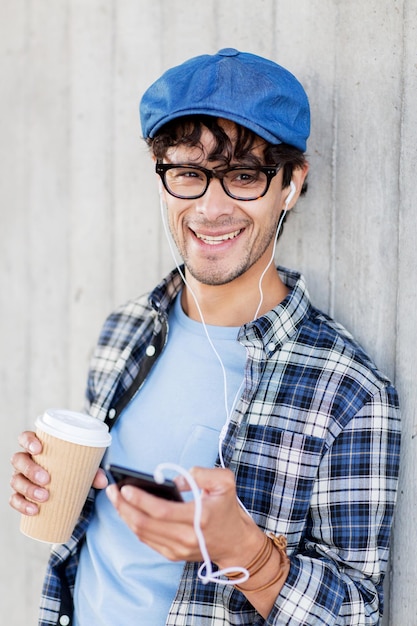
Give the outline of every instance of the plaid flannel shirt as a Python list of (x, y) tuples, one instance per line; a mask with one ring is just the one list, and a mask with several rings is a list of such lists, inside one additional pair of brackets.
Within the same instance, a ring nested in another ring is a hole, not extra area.
[[(187, 563), (166, 623), (170, 626), (268, 625), (310, 626), (378, 624), (382, 609), (382, 583), (387, 564), (389, 539), (397, 487), (400, 435), (397, 393), (346, 330), (311, 305), (302, 276), (279, 267), (281, 277), (291, 290), (286, 299), (269, 313), (241, 328), (238, 339), (247, 349), (244, 391), (234, 411), (223, 446), (225, 462), (235, 473), (238, 495), (261, 529), (286, 536), (291, 565), (289, 575), (266, 621), (259, 615), (238, 590), (210, 583), (204, 586), (197, 576), (199, 564)], [(167, 340), (166, 312), (183, 284), (175, 271), (147, 297), (132, 301), (112, 314), (104, 325), (90, 370), (87, 395), (89, 413), (112, 424), (139, 387)], [(93, 492), (69, 543), (52, 548), (41, 605), (39, 626), (71, 623), (73, 589), (80, 546), (93, 511)]]

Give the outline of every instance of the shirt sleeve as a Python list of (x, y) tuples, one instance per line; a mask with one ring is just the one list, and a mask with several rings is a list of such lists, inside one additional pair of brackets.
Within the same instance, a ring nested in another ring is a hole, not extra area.
[(290, 555), (291, 565), (289, 575), (266, 622), (269, 625), (304, 626), (327, 625), (338, 626), (378, 624), (383, 608), (383, 580), (387, 565), (390, 533), (396, 497), (399, 463), (400, 433), (397, 393), (391, 386), (385, 386), (374, 396), (337, 436), (322, 458), (314, 488), (304, 541), (299, 550)]

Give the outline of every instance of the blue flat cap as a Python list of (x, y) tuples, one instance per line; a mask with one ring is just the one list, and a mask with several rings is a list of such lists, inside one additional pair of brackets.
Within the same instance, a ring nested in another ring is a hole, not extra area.
[(267, 141), (273, 144), (285, 143), (294, 146), (304, 152), (310, 131), (310, 114), (308, 98), (301, 84), (289, 71), (272, 61), (254, 54), (241, 52), (232, 48), (226, 48), (213, 55), (203, 55), (192, 58), (182, 64), (168, 70), (150, 86), (143, 96), (140, 105), (140, 114), (143, 138), (153, 138), (165, 123), (180, 117), (194, 115), (208, 115), (227, 119), (246, 127)]

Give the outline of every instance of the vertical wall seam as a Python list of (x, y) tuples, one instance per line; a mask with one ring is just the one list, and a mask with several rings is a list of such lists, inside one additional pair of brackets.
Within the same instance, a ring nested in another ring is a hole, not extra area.
[(405, 66), (406, 60), (407, 36), (405, 25), (407, 18), (407, 0), (403, 0), (402, 7), (402, 21), (401, 40), (402, 44), (401, 53), (401, 58), (400, 97), (399, 118), (398, 131), (400, 147), (398, 155), (398, 163), (397, 196), (398, 200), (397, 209), (397, 237), (396, 241), (397, 277), (395, 288), (396, 289), (395, 298), (396, 305), (395, 310), (395, 340), (394, 351), (395, 349), (394, 371), (393, 376), (395, 382), (397, 373), (397, 356), (399, 352), (398, 338), (399, 334), (399, 314), (400, 292), (400, 273), (401, 261), (400, 256), (401, 252), (400, 241), (402, 229), (402, 213), (401, 209), (402, 203), (402, 188), (401, 184), (404, 154), (404, 144), (403, 140), (404, 134), (404, 128), (405, 86), (405, 74), (406, 70)]
[(66, 247), (65, 251), (66, 261), (66, 275), (67, 283), (66, 296), (67, 300), (66, 305), (66, 318), (65, 322), (67, 330), (65, 341), (65, 352), (66, 356), (65, 363), (65, 397), (64, 402), (69, 406), (69, 400), (71, 395), (70, 390), (72, 384), (70, 363), (71, 357), (71, 352), (69, 338), (71, 335), (71, 324), (70, 313), (72, 309), (71, 304), (73, 293), (72, 285), (71, 242), (72, 233), (71, 222), (72, 194), (72, 171), (71, 164), (72, 142), (72, 126), (71, 121), (72, 97), (71, 68), (72, 64), (71, 41), (71, 13), (70, 0), (67, 0), (65, 7), (65, 18), (66, 22), (65, 29), (66, 67), (66, 83), (65, 87), (66, 99), (66, 187), (66, 226), (68, 234), (66, 241)]
[(116, 108), (115, 104), (116, 94), (116, 79), (117, 65), (116, 61), (117, 29), (117, 4), (116, 0), (112, 0), (111, 6), (110, 35), (111, 39), (110, 46), (110, 75), (109, 112), (110, 122), (109, 126), (110, 130), (109, 145), (110, 147), (107, 164), (109, 185), (109, 221), (112, 226), (111, 231), (109, 234), (110, 268), (109, 303), (111, 308), (115, 305), (116, 291), (116, 239), (117, 235), (116, 226), (116, 212), (115, 181), (116, 175), (115, 166), (116, 160), (115, 155), (116, 143), (115, 139), (116, 133)]
[(215, 34), (215, 40), (214, 42), (215, 48), (217, 51), (220, 47), (219, 39), (218, 35), (220, 31), (219, 26), (219, 0), (214, 0), (213, 7), (213, 19), (215, 26), (214, 30)]
[[(277, 40), (278, 38), (273, 36), (272, 39), (272, 56), (271, 58), (275, 60), (278, 58), (278, 53)], [(277, 22), (277, 4), (279, 3), (273, 2), (272, 5), (272, 12), (271, 19), (270, 23), (274, 25), (274, 27), (276, 26)]]
[[(30, 198), (29, 173), (29, 162), (30, 144), (23, 152), (23, 172), (22, 177), (25, 182), (24, 187), (24, 200), (25, 206), (24, 211), (27, 218), (24, 222), (24, 251), (25, 259), (24, 268), (26, 301), (28, 306), (25, 309), (30, 310), (29, 303), (31, 298), (30, 289), (30, 223)], [(22, 75), (26, 78), (23, 81), (23, 92), (24, 102), (29, 102), (29, 93), (27, 77), (30, 54), (29, 46), (30, 28), (30, 0), (26, 0), (24, 4), (24, 22), (23, 26), (24, 48), (23, 54)], [(33, 322), (31, 316), (27, 316), (25, 323), (25, 354), (24, 363), (25, 363), (23, 376), (24, 382), (24, 405), (25, 416), (29, 415), (30, 379), (29, 375), (32, 346), (30, 324)], [(28, 107), (23, 107), (22, 122), (24, 133), (24, 137), (30, 137), (29, 130), (28, 111)]]
[[(338, 139), (338, 45), (336, 44), (334, 59), (333, 74), (333, 92), (332, 96), (333, 112), (332, 126), (333, 136), (331, 151), (331, 203), (329, 244), (330, 253), (329, 276), (329, 313), (332, 318), (335, 314), (336, 286), (336, 243), (337, 221), (337, 173)], [(336, 41), (339, 28), (339, 4), (336, 8), (335, 19)]]
[[(401, 51), (400, 78), (400, 99), (398, 132), (400, 145), (397, 170), (398, 174), (397, 185), (397, 196), (398, 200), (397, 209), (397, 224), (396, 257), (397, 261), (396, 274), (395, 297), (395, 327), (394, 350), (395, 356), (393, 366), (393, 380), (396, 381), (397, 377), (397, 366), (400, 353), (399, 346), (399, 330), (400, 322), (399, 318), (400, 300), (400, 287), (401, 249), (400, 245), (402, 217), (402, 190), (401, 186), (402, 174), (402, 167), (404, 155), (404, 144), (403, 139), (405, 130), (404, 125), (405, 89), (406, 56), (407, 42), (407, 34), (405, 26), (407, 18), (407, 0), (403, 0), (402, 7)], [(393, 594), (395, 573), (393, 565), (394, 555), (396, 552), (396, 531), (398, 527), (394, 515), (393, 526), (391, 531), (389, 559), (387, 577), (388, 575), (388, 597), (385, 604), (387, 608), (386, 614), (389, 624), (395, 624), (394, 608), (390, 598)]]

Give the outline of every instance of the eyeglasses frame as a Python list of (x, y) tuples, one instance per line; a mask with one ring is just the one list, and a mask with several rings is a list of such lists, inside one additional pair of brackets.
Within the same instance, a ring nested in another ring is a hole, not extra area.
[[(216, 178), (219, 180), (224, 191), (228, 196), (236, 200), (243, 201), (253, 201), (265, 196), (269, 189), (272, 180), (277, 174), (283, 165), (259, 166), (234, 166), (223, 170), (219, 172), (198, 165), (180, 164), (167, 164), (157, 161), (155, 168), (156, 173), (159, 175), (166, 190), (170, 195), (179, 199), (191, 200), (200, 198), (205, 194), (212, 179)], [(223, 178), (231, 171), (247, 170), (251, 169), (263, 172), (267, 178), (266, 187), (262, 194), (254, 198), (243, 198), (230, 193), (227, 189), (224, 183)], [(165, 179), (166, 173), (169, 169), (178, 168), (182, 167), (192, 169), (203, 172), (206, 175), (207, 183), (204, 189), (201, 193), (191, 196), (185, 196), (174, 193), (169, 189)]]

